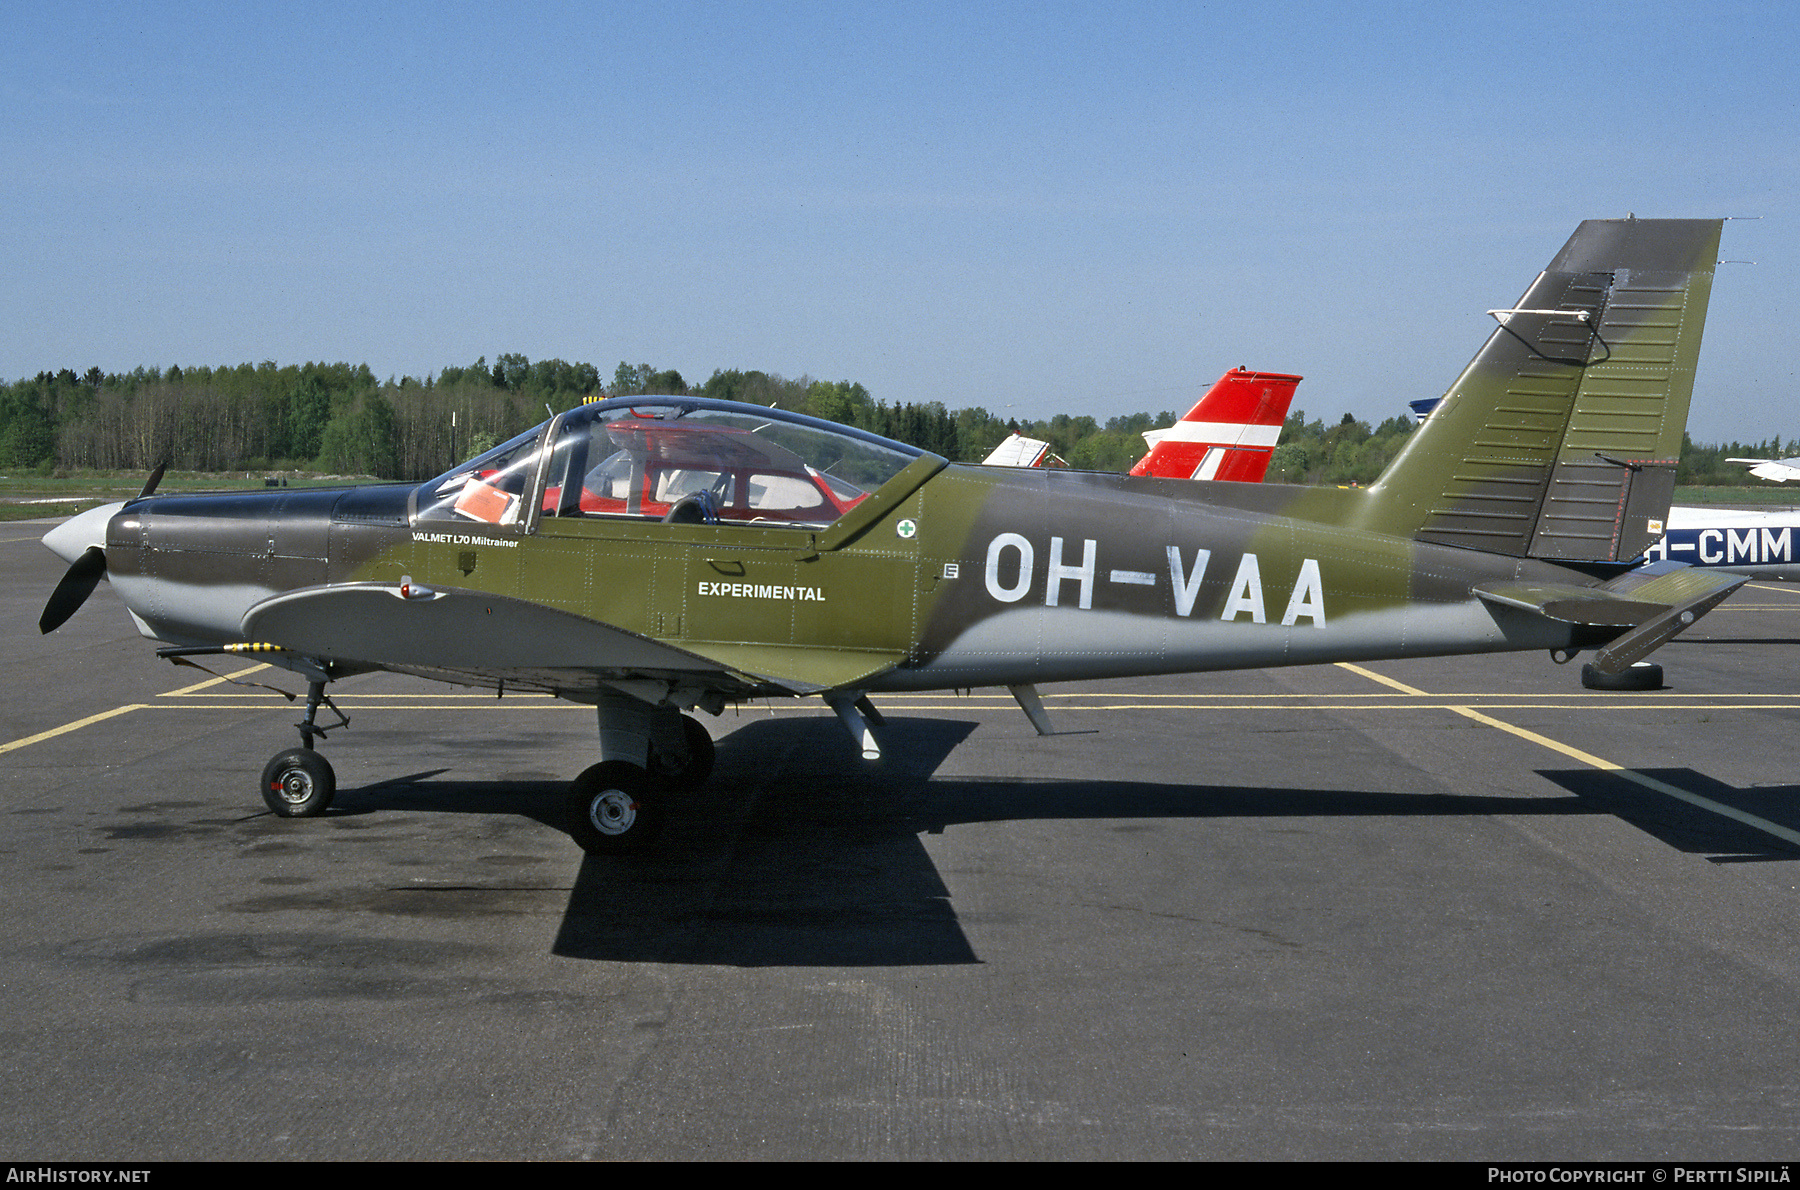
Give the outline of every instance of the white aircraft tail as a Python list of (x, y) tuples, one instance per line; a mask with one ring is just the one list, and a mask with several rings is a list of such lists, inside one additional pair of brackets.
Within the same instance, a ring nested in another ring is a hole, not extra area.
[(985, 466), (1038, 467), (1057, 457), (1049, 453), (1049, 444), (1045, 441), (1024, 437), (1014, 432), (1001, 442), (982, 462)]

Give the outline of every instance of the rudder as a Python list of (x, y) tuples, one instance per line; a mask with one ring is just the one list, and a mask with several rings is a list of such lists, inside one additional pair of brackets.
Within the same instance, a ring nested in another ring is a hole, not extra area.
[(1441, 544), (1562, 561), (1624, 561), (1637, 556), (1661, 533), (1672, 493), (1719, 242), (1722, 220), (1586, 220), (1512, 308), (1493, 312), (1500, 325), (1369, 493), (1359, 518), (1363, 527)]

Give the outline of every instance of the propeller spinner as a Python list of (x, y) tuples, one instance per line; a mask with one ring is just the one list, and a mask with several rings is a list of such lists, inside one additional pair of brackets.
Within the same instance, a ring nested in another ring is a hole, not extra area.
[(104, 545), (108, 521), (125, 505), (119, 502), (88, 510), (53, 528), (43, 539), (44, 545), (72, 564), (51, 594), (39, 621), (40, 632), (46, 634), (61, 626), (82, 606), (106, 573)]

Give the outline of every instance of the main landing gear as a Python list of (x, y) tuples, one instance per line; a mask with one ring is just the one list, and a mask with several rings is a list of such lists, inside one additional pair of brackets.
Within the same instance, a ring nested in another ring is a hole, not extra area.
[(703, 784), (712, 771), (716, 751), (710, 736), (698, 721), (670, 706), (656, 706), (621, 693), (605, 692), (599, 697), (597, 713), (602, 759), (572, 781), (566, 800), (567, 826), (571, 837), (590, 855), (614, 855), (640, 852), (650, 845), (662, 823), (670, 797)]
[[(601, 760), (572, 781), (565, 801), (569, 834), (589, 854), (612, 855), (640, 852), (652, 844), (671, 797), (704, 784), (713, 769), (716, 751), (710, 735), (698, 721), (673, 706), (658, 705), (615, 691), (606, 691), (596, 700)], [(349, 720), (324, 693), (325, 681), (310, 681), (304, 719), (297, 725), (303, 746), (278, 753), (263, 769), (259, 791), (271, 812), (286, 819), (322, 815), (331, 803), (337, 786), (333, 767), (313, 746), (314, 738), (324, 739), (327, 730), (348, 725)], [(316, 721), (321, 704), (337, 716), (337, 722), (321, 728)]]
[(262, 773), (260, 789), (264, 801), (273, 813), (282, 817), (309, 817), (323, 814), (333, 799), (336, 786), (334, 770), (328, 761), (312, 747), (314, 737), (325, 738), (327, 729), (319, 727), (315, 720), (321, 703), (338, 716), (339, 721), (330, 728), (348, 726), (349, 720), (324, 693), (324, 681), (309, 681), (305, 718), (297, 725), (303, 746), (279, 753), (268, 762)]

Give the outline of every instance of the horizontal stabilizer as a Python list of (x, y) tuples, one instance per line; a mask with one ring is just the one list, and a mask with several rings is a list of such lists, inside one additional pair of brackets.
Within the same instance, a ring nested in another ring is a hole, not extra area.
[(1599, 626), (1634, 627), (1668, 610), (1667, 605), (1620, 598), (1600, 588), (1548, 583), (1495, 583), (1474, 587), (1473, 592), (1486, 602), (1526, 610), (1563, 623)]
[(1599, 650), (1592, 664), (1600, 673), (1618, 674), (1687, 628), (1749, 580), (1749, 576), (1687, 568), (1653, 577), (1631, 587), (1631, 594), (1639, 599), (1668, 600), (1668, 608), (1663, 614), (1636, 627)]
[(1606, 674), (1617, 674), (1684, 630), (1749, 579), (1745, 576), (1698, 569), (1678, 564), (1657, 563), (1595, 587), (1550, 583), (1492, 583), (1475, 586), (1472, 592), (1487, 603), (1523, 610), (1563, 623), (1596, 627), (1616, 627), (1628, 630), (1596, 653), (1595, 668)]

